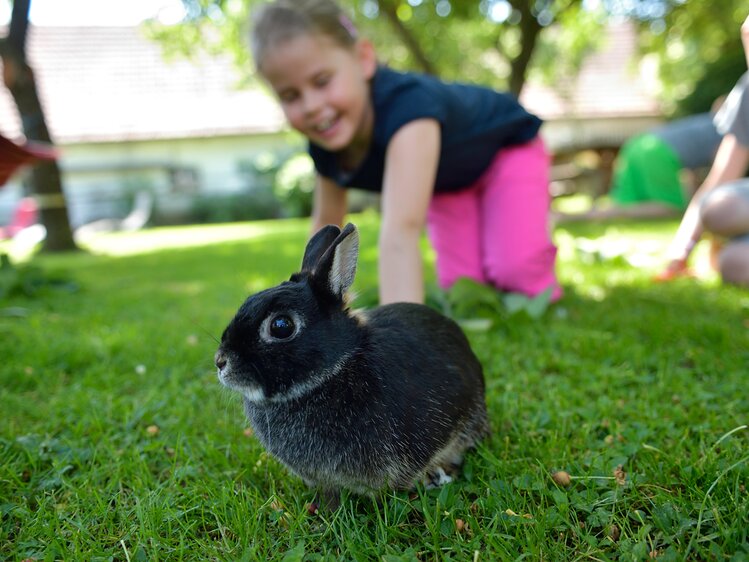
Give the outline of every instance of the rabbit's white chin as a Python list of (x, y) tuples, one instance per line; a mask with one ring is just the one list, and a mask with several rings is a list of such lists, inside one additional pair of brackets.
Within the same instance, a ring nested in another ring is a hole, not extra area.
[(264, 392), (261, 387), (253, 386), (249, 386), (232, 384), (230, 385), (226, 385), (240, 393), (249, 401), (255, 403), (266, 402), (266, 397)]
[(265, 394), (261, 386), (244, 384), (238, 383), (227, 376), (227, 370), (219, 369), (218, 374), (219, 381), (225, 386), (242, 394), (245, 398), (251, 402), (262, 402), (266, 400)]

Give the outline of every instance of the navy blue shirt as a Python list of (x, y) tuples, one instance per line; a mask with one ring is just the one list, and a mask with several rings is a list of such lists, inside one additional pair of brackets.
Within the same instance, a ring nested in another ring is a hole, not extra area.
[(541, 125), (541, 120), (524, 109), (512, 95), (477, 86), (443, 82), (431, 76), (412, 73), (401, 73), (385, 67), (379, 67), (372, 80), (371, 93), (374, 112), (374, 130), (369, 152), (356, 171), (347, 171), (340, 168), (336, 154), (310, 142), (309, 151), (318, 173), (329, 178), (342, 187), (353, 187), (379, 192), (382, 188), (386, 151), (391, 138), (403, 125), (418, 119), (435, 118), (441, 126), (441, 149), (435, 185), (435, 192), (453, 191), (469, 186), (481, 176), (501, 148), (528, 142), (536, 136)]

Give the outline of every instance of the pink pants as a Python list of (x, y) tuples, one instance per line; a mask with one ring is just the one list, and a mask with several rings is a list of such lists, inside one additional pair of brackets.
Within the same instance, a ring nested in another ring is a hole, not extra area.
[(457, 192), (434, 194), (427, 217), (429, 237), (437, 255), (437, 275), (440, 286), (446, 288), (464, 276), (509, 292), (520, 292), (532, 297), (552, 287), (554, 301), (562, 295), (554, 272), (556, 252), (549, 233), (548, 214), (550, 199), (548, 190), (550, 161), (542, 140), (538, 137), (528, 143), (500, 150), (487, 170), (473, 185)]

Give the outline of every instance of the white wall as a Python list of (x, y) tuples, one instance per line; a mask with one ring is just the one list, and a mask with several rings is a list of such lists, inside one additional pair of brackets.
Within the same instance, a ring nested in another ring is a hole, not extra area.
[[(156, 195), (160, 209), (177, 214), (188, 208), (195, 194), (226, 194), (246, 192), (253, 186), (248, 185), (248, 175), (241, 172), (241, 163), (251, 161), (264, 152), (281, 150), (294, 146), (303, 147), (295, 138), (281, 133), (276, 134), (168, 140), (170, 139), (74, 144), (61, 147), (62, 156), (59, 161), (71, 222), (74, 227), (101, 218), (122, 216), (130, 197), (138, 190), (148, 190)], [(25, 172), (19, 172), (0, 192), (0, 224), (7, 223), (22, 192), (21, 185)], [(174, 170), (195, 171), (194, 175), (182, 174), (183, 181), (173, 178)]]

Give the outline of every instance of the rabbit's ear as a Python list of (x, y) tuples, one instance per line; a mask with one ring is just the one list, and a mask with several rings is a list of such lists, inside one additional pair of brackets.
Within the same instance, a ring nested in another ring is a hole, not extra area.
[(329, 248), (341, 231), (339, 227), (334, 225), (327, 225), (316, 232), (307, 244), (302, 263), (301, 271), (305, 271), (312, 272), (316, 267), (322, 256)]
[(324, 285), (326, 289), (338, 298), (342, 298), (353, 283), (355, 275), (358, 255), (359, 239), (358, 231), (352, 223), (348, 223), (332, 243), (316, 264), (313, 275), (316, 281)]

